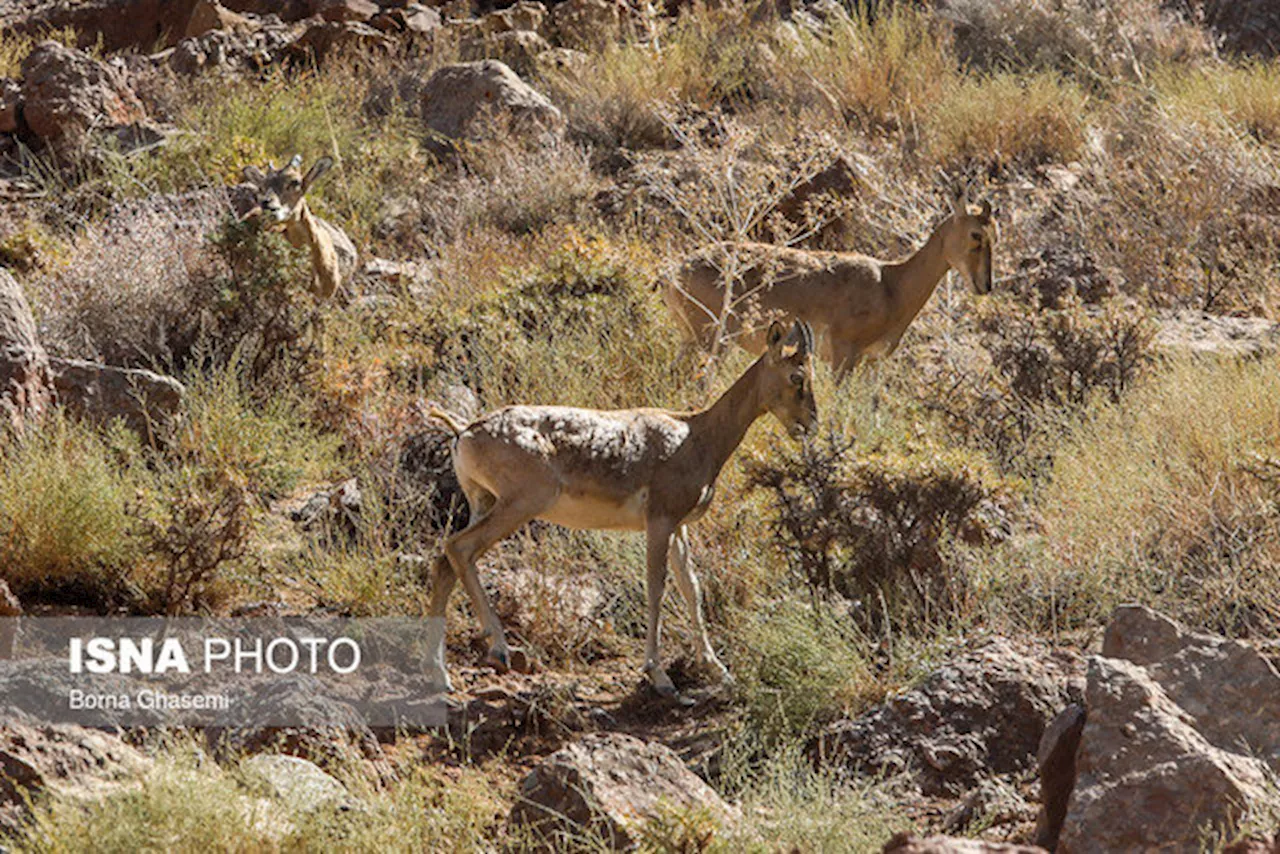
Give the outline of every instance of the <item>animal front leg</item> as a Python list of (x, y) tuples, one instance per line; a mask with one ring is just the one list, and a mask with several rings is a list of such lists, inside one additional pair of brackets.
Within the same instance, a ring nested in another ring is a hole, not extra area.
[(666, 579), (669, 544), (674, 526), (666, 520), (649, 520), (647, 527), (647, 582), (648, 620), (644, 670), (656, 691), (663, 696), (675, 697), (676, 688), (661, 665), (659, 653), (661, 634), (661, 608)]
[(686, 526), (682, 525), (671, 538), (669, 561), (678, 586), (688, 608), (691, 620), (697, 635), (696, 642), (698, 646), (697, 656), (700, 664), (714, 672), (721, 682), (732, 682), (732, 678), (727, 669), (717, 657), (709, 640), (704, 614), (701, 585), (689, 562), (689, 547)]

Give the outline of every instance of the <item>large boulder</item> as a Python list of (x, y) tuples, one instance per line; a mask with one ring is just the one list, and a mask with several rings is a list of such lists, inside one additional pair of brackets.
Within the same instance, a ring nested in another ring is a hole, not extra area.
[(899, 695), (859, 718), (833, 723), (809, 748), (817, 761), (842, 765), (855, 773), (873, 774), (908, 772), (926, 796), (960, 796), (986, 778), (1029, 770), (1046, 727), (1058, 711), (1080, 695), (1080, 662), (1074, 656), (1037, 647), (1021, 647), (997, 637), (937, 670), (919, 687)]
[(566, 123), (561, 112), (544, 96), (525, 83), (508, 65), (494, 59), (442, 66), (429, 78), (422, 90), (421, 117), (429, 130), (451, 140), (469, 139), (482, 135), (479, 119), (487, 113), (506, 122), (513, 131), (528, 137), (560, 136)]
[(70, 412), (82, 418), (99, 423), (106, 423), (118, 418), (149, 442), (163, 442), (170, 436), (180, 414), (185, 392), (184, 386), (176, 379), (145, 370), (114, 367), (82, 360), (51, 358), (49, 363), (59, 402)]
[(290, 46), (290, 51), (302, 61), (320, 64), (335, 56), (347, 54), (368, 53), (388, 53), (394, 49), (394, 41), (383, 32), (364, 23), (356, 21), (341, 20), (332, 22), (322, 21), (312, 25)]
[(0, 828), (15, 830), (28, 814), (30, 797), (45, 794), (89, 800), (101, 797), (137, 783), (151, 766), (151, 760), (113, 736), (100, 732), (70, 725), (39, 727), (9, 722), (0, 731)]
[(50, 402), (52, 387), (47, 354), (38, 340), (35, 322), (21, 287), (8, 271), (0, 266), (0, 427), (21, 430), (40, 419)]
[(83, 145), (91, 132), (126, 126), (145, 119), (145, 111), (130, 86), (125, 73), (118, 67), (97, 61), (85, 53), (50, 40), (39, 44), (23, 61), (22, 115), (26, 125), (35, 136), (63, 150)]
[(1107, 631), (1101, 655), (1089, 659), (1086, 699), (1087, 715), (1076, 756), (1077, 777), (1056, 851), (1062, 854), (1108, 850), (1202, 851), (1203, 833), (1231, 827), (1248, 809), (1278, 809), (1275, 790), (1267, 784), (1280, 770), (1280, 674), (1260, 652), (1239, 641), (1189, 632), (1143, 606), (1126, 606), (1117, 610)]
[(639, 841), (638, 832), (645, 822), (665, 809), (701, 809), (725, 825), (739, 819), (737, 809), (725, 803), (704, 781), (687, 768), (670, 748), (618, 733), (590, 734), (547, 757), (522, 781), (520, 797), (507, 819), (513, 827), (526, 829), (557, 850), (588, 833), (599, 837), (606, 846), (619, 850), (634, 847)]
[(352, 806), (352, 799), (344, 784), (309, 761), (298, 757), (275, 754), (259, 754), (241, 762), (240, 768), (249, 779), (264, 788), (269, 795), (289, 805), (293, 811), (306, 813), (330, 809), (344, 809)]

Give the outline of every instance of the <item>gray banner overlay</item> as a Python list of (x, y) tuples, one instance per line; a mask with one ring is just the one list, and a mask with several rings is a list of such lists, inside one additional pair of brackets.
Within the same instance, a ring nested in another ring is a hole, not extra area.
[(70, 723), (93, 727), (390, 727), (418, 729), (445, 725), (446, 709), (442, 694), (424, 676), (427, 657), (425, 621), (411, 618), (344, 619), (328, 617), (244, 618), (173, 618), (22, 617), (0, 619), (0, 634), (15, 634), (12, 658), (0, 659), (0, 723)]

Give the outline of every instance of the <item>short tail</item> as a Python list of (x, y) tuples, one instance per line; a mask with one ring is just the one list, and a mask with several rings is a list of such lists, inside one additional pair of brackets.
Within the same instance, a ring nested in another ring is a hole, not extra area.
[(463, 423), (451, 414), (444, 410), (432, 404), (427, 411), (428, 417), (433, 418), (444, 424), (456, 437), (467, 429), (467, 425)]

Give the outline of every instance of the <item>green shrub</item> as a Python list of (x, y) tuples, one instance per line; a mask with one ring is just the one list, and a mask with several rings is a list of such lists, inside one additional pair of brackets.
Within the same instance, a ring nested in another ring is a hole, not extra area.
[(301, 483), (321, 481), (336, 467), (338, 438), (322, 433), (308, 421), (301, 401), (288, 394), (274, 393), (265, 401), (254, 400), (253, 387), (240, 360), (233, 358), (229, 364), (191, 371), (184, 377), (187, 387), (184, 417), (170, 453), (171, 457), (207, 470), (216, 479), (239, 484), (263, 499), (280, 498)]
[(681, 351), (681, 341), (658, 297), (637, 272), (629, 247), (617, 247), (600, 238), (584, 238), (574, 233), (537, 265), (504, 270), (497, 287), (460, 298), (451, 305), (442, 301), (427, 307), (406, 333), (416, 338), (428, 361), (420, 367), (432, 374), (439, 372), (472, 387), (489, 408), (510, 403), (546, 403), (601, 408), (678, 405), (694, 371)]
[(117, 597), (143, 546), (133, 535), (127, 508), (136, 491), (150, 480), (144, 468), (119, 451), (131, 445), (136, 453), (136, 439), (121, 428), (111, 430), (105, 437), (56, 413), (38, 430), (21, 437), (0, 439), (0, 574), (21, 596), (29, 592), (61, 593), (78, 592), (96, 601)]
[(805, 734), (855, 707), (864, 697), (875, 692), (875, 674), (866, 654), (867, 640), (824, 605), (789, 597), (774, 601), (751, 616), (735, 635), (730, 666), (741, 684), (740, 689), (746, 712), (746, 725), (757, 746), (765, 751)]
[(837, 592), (856, 602), (858, 620), (866, 629), (881, 628), (883, 619), (898, 617), (914, 624), (954, 613), (966, 597), (966, 578), (944, 553), (947, 541), (960, 536), (980, 543), (1003, 535), (999, 521), (1016, 497), (1017, 488), (996, 474), (982, 455), (926, 442), (886, 445), (851, 453), (852, 444), (830, 432), (816, 441), (752, 466), (752, 484), (771, 495), (773, 537), (801, 578), (819, 593)]
[(1280, 624), (1280, 523), (1268, 461), (1280, 457), (1280, 381), (1275, 358), (1249, 363), (1182, 363), (1142, 384), (1118, 403), (1100, 402), (1087, 420), (1062, 444), (1039, 503), (1044, 519), (1046, 555), (1034, 568), (1059, 596), (1059, 613), (1075, 623), (1104, 618), (1109, 607), (1126, 599), (1148, 602), (1192, 623), (1234, 633), (1275, 633)]

